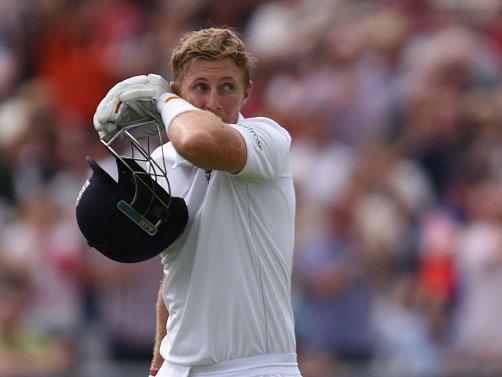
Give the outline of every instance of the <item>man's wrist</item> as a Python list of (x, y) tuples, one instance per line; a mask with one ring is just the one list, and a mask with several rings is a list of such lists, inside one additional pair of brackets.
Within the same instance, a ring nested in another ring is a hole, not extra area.
[(157, 106), (168, 134), (169, 128), (173, 120), (179, 115), (185, 112), (199, 109), (192, 105), (187, 101), (180, 97), (174, 94), (170, 93), (163, 93), (159, 98)]

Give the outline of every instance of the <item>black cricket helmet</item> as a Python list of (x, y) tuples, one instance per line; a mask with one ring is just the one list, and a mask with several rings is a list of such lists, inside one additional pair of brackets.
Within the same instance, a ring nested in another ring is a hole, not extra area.
[[(138, 141), (130, 136), (123, 138), (135, 151), (140, 151), (139, 158), (128, 152), (127, 158), (108, 143), (102, 142), (115, 157), (118, 175), (117, 181), (113, 178), (91, 158), (87, 155), (86, 160), (92, 169), (92, 176), (84, 185), (77, 198), (76, 213), (77, 223), (88, 244), (112, 260), (124, 263), (134, 263), (144, 261), (158, 255), (174, 242), (183, 231), (188, 221), (188, 211), (184, 198), (170, 196), (169, 182), (164, 170), (150, 158), (150, 145), (146, 151)], [(161, 177), (167, 185), (167, 192), (158, 182)], [(138, 163), (148, 167), (146, 171)]]

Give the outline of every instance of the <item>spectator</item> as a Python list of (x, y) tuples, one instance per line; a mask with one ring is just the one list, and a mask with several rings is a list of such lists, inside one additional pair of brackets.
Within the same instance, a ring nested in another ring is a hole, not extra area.
[(102, 351), (106, 353), (105, 357), (117, 362), (142, 362), (149, 365), (152, 357), (153, 343), (155, 336), (155, 305), (157, 298), (156, 290), (162, 278), (162, 271), (157, 260), (150, 260), (142, 263), (131, 265), (120, 264), (107, 259), (96, 251), (89, 249), (87, 258), (87, 281), (94, 307), (94, 315), (88, 320), (99, 333), (105, 344)]
[(75, 355), (74, 345), (66, 341), (65, 337), (58, 334), (48, 333), (34, 323), (30, 317), (30, 307), (34, 298), (31, 281), (29, 276), (15, 273), (0, 267), (0, 291), (2, 299), (0, 303), (0, 375), (5, 376), (40, 376), (44, 375), (59, 376), (71, 369), (71, 364)]
[[(371, 305), (372, 288), (367, 271), (366, 258), (356, 239), (353, 217), (354, 198), (348, 194), (337, 199), (331, 208), (329, 220), (329, 228), (323, 236), (305, 244), (298, 249), (296, 278), (303, 296), (302, 302), (304, 311), (299, 324), (300, 332), (300, 344), (306, 358), (303, 362), (309, 364), (309, 356), (318, 358), (320, 354), (325, 354), (327, 363), (348, 362), (366, 363), (370, 361), (373, 353), (373, 330), (371, 322)], [(304, 374), (309, 375), (308, 369)]]

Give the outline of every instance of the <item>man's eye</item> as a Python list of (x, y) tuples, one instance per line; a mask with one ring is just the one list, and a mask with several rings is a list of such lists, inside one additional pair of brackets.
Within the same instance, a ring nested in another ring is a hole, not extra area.
[(207, 85), (202, 83), (199, 83), (194, 86), (194, 87), (195, 90), (200, 91), (206, 91), (207, 89)]
[(225, 92), (233, 91), (235, 87), (234, 86), (234, 85), (230, 83), (227, 83), (222, 85), (222, 90)]

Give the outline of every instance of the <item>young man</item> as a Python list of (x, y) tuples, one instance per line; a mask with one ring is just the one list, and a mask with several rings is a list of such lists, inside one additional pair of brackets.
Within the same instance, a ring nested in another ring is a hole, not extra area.
[(245, 50), (242, 42), (232, 30), (211, 28), (190, 33), (184, 36), (173, 53), (171, 61), (173, 80), (170, 84), (170, 91), (159, 96), (157, 106), (170, 141), (156, 150), (152, 156), (159, 164), (166, 162), (172, 195), (185, 198), (188, 209), (188, 223), (180, 237), (162, 253), (164, 275), (157, 306), (157, 335), (150, 374), (159, 377), (216, 376), (221, 377), (300, 376), (296, 361), (294, 323), (290, 299), (295, 213), (295, 197), (289, 161), (290, 134), (273, 121), (266, 118), (245, 118), (239, 113), (253, 89), (249, 73), (254, 60)]

